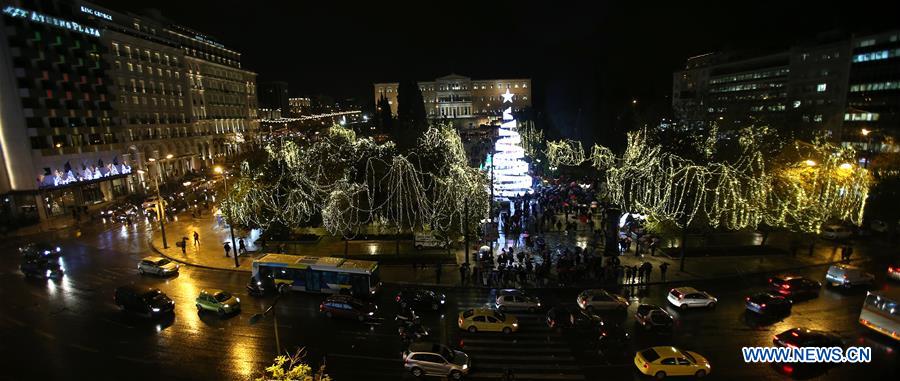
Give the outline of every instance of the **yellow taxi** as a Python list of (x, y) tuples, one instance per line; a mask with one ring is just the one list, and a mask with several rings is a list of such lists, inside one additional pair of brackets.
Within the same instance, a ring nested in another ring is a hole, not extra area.
[(637, 352), (634, 360), (635, 365), (640, 372), (646, 375), (651, 375), (658, 379), (662, 379), (668, 376), (694, 376), (698, 378), (708, 375), (711, 371), (711, 367), (707, 359), (697, 353), (689, 351), (684, 351), (674, 347), (668, 346), (659, 346), (645, 349)]
[(480, 331), (495, 332), (502, 332), (507, 334), (518, 331), (518, 318), (495, 310), (484, 308), (477, 308), (475, 309), (470, 309), (460, 312), (458, 316), (458, 325), (460, 329), (473, 333)]

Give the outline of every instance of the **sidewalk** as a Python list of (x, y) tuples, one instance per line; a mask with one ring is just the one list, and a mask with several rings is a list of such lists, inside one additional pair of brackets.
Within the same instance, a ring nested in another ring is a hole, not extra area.
[[(641, 257), (635, 256), (633, 250), (619, 257), (622, 266), (639, 266), (644, 262), (650, 262), (653, 266), (650, 278), (645, 282), (624, 281), (625, 286), (670, 283), (679, 283), (703, 280), (748, 276), (756, 274), (786, 272), (796, 269), (827, 265), (840, 262), (840, 253), (829, 242), (817, 241), (813, 252), (810, 256), (805, 246), (795, 255), (736, 256), (724, 257), (687, 257), (684, 271), (679, 271), (680, 258), (669, 258), (658, 251), (656, 257), (646, 254)], [(163, 249), (161, 234), (156, 223), (151, 245), (154, 251), (175, 261), (194, 266), (214, 269), (251, 272), (252, 260), (263, 255), (264, 251), (253, 245), (257, 237), (245, 232), (235, 231), (236, 239), (244, 236), (249, 254), (239, 257), (240, 266), (236, 268), (233, 259), (224, 255), (223, 243), (230, 242), (227, 226), (220, 226), (210, 213), (200, 218), (193, 218), (188, 214), (179, 215), (177, 221), (166, 223), (169, 248)], [(454, 287), (461, 287), (459, 266), (452, 264), (442, 265), (440, 278), (438, 282), (437, 265), (431, 264), (423, 268), (420, 263), (414, 270), (412, 264), (381, 264), (381, 278), (385, 283)], [(589, 240), (582, 231), (574, 233), (548, 232), (544, 234), (549, 248), (559, 244), (583, 247)], [(313, 255), (341, 256), (343, 247), (329, 237), (320, 243), (304, 244), (304, 249)], [(865, 260), (879, 253), (890, 252), (876, 242), (856, 242), (853, 261)], [(506, 237), (502, 235), (494, 242), (496, 251), (503, 245), (522, 248), (521, 237)], [(367, 241), (366, 245), (379, 246), (378, 251), (394, 250), (394, 241)], [(188, 245), (185, 255), (176, 244), (183, 237), (188, 237)], [(458, 265), (464, 262), (464, 248), (454, 249)], [(662, 279), (659, 266), (663, 263), (669, 263), (666, 279)], [(779, 248), (784, 244), (783, 240), (772, 237), (768, 243)], [(200, 245), (194, 247), (192, 237), (194, 230), (200, 234)], [(556, 285), (555, 267), (550, 276), (548, 287)], [(578, 287), (592, 287), (590, 281), (578, 283)], [(477, 250), (469, 250), (473, 259)]]

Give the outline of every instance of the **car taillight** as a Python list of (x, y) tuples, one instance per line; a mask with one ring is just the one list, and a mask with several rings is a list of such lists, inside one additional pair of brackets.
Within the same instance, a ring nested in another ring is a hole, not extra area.
[(785, 289), (790, 289), (790, 285), (788, 284), (782, 284), (781, 287)]
[(764, 303), (759, 306), (762, 308), (766, 308), (766, 303), (765, 305)]
[(745, 299), (748, 303), (750, 301), (750, 297), (746, 297)]
[(888, 269), (889, 272), (895, 272), (897, 271), (896, 268), (895, 268), (891, 266)]
[(643, 367), (644, 369), (648, 369), (649, 368), (649, 364), (646, 362), (644, 362)]
[(397, 296), (396, 296), (395, 300), (398, 302), (400, 302), (401, 298), (399, 295)]
[(320, 311), (324, 311), (325, 309), (325, 308), (324, 304), (320, 304)]

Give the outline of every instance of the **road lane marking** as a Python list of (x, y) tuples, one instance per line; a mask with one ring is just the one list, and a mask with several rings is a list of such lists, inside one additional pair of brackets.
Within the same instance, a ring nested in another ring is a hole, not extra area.
[(55, 336), (47, 332), (41, 330), (35, 329), (34, 332), (39, 335), (44, 337), (50, 340), (55, 340), (56, 338)]
[(88, 347), (77, 344), (71, 343), (68, 344), (68, 345), (80, 350), (90, 352), (97, 353), (101, 352), (97, 349)]

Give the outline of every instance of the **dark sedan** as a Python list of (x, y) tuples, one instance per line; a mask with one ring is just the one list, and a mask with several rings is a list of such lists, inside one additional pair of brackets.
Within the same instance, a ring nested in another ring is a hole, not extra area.
[(792, 302), (788, 299), (782, 296), (769, 293), (759, 293), (746, 298), (746, 310), (762, 315), (771, 314), (782, 314), (786, 315), (790, 314), (792, 306)]
[(599, 327), (604, 321), (598, 316), (582, 310), (574, 306), (556, 306), (547, 311), (546, 318), (547, 326), (551, 328), (568, 329), (591, 329)]
[(395, 299), (401, 308), (414, 308), (412, 309), (422, 308), (436, 311), (445, 305), (446, 301), (446, 295), (425, 289), (412, 289), (401, 291), (396, 295)]
[(793, 299), (812, 298), (817, 297), (821, 288), (821, 283), (801, 276), (787, 275), (773, 277), (769, 279), (770, 289), (775, 293), (784, 297)]

